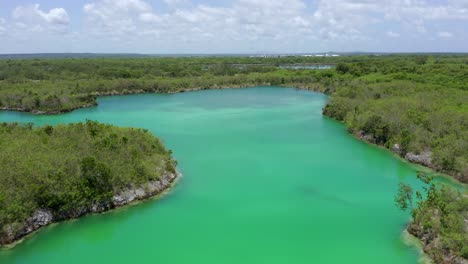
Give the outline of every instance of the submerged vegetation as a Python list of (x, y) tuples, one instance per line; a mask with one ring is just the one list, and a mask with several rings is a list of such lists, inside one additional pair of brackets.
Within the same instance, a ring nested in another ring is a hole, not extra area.
[[(399, 192), (395, 197), (396, 204), (400, 209), (405, 210), (410, 209), (413, 219), (407, 229), (409, 233), (415, 236), (423, 242), (424, 246), (424, 251), (437, 263), (465, 263), (464, 261), (468, 260), (468, 224), (466, 219), (468, 219), (468, 199), (460, 192), (452, 188), (445, 185), (438, 187), (432, 182), (432, 177), (423, 173), (419, 173), (418, 178), (424, 183), (423, 192), (415, 191), (408, 185), (404, 184), (400, 184)], [(416, 199), (416, 205), (413, 209), (413, 200)]]
[(105, 207), (111, 206), (112, 196), (129, 188), (160, 179), (166, 173), (175, 173), (175, 162), (171, 157), (170, 151), (166, 150), (160, 140), (145, 130), (130, 128), (119, 128), (91, 121), (84, 123), (53, 126), (35, 127), (31, 124), (0, 123), (0, 167), (2, 171), (0, 175), (0, 245), (10, 242), (5, 237), (20, 231), (25, 221), (39, 210), (49, 210), (53, 218), (58, 220), (76, 217), (86, 213), (92, 207), (97, 205)]
[[(468, 182), (468, 103), (468, 55), (387, 55), (380, 56), (304, 57), (282, 57), (260, 58), (238, 57), (160, 58), (81, 58), (0, 60), (0, 109), (6, 109), (40, 113), (57, 113), (94, 105), (98, 95), (126, 94), (152, 92), (170, 93), (194, 89), (201, 89), (263, 85), (291, 86), (323, 92), (332, 96), (323, 113), (345, 123), (349, 131), (367, 140), (384, 146), (413, 162), (419, 163), (449, 174), (463, 182)], [(307, 69), (304, 65), (314, 66), (335, 65), (329, 69)]]

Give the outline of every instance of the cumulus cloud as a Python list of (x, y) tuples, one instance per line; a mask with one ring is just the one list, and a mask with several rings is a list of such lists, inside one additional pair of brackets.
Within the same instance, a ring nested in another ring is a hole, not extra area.
[(360, 33), (363, 28), (384, 23), (397, 23), (408, 30), (420, 33), (426, 33), (427, 29), (426, 25), (428, 21), (441, 20), (468, 20), (468, 0), (451, 0), (447, 3), (436, 3), (426, 0), (318, 0), (317, 9), (314, 14), (314, 18), (324, 31), (337, 36), (349, 34), (349, 32)]
[[(74, 25), (76, 32), (68, 32), (67, 39), (75, 38), (74, 42), (91, 43), (107, 43), (123, 47), (145, 47), (149, 50), (164, 48), (178, 52), (179, 46), (195, 50), (199, 47), (205, 48), (204, 52), (214, 52), (227, 51), (236, 46), (236, 50), (267, 51), (289, 50), (299, 52), (295, 47), (312, 50), (348, 50), (354, 47), (361, 49), (380, 47), (385, 38), (392, 38), (396, 41), (401, 35), (412, 37), (424, 43), (423, 39), (428, 40), (436, 36), (440, 39), (449, 37), (466, 39), (468, 33), (462, 25), (468, 21), (468, 0), (299, 0), (230, 0), (221, 5), (215, 5), (210, 3), (196, 4), (205, 1), (173, 0), (161, 0), (165, 5), (161, 11), (155, 8), (150, 0), (89, 0), (77, 13), (81, 16)], [(43, 35), (48, 32), (58, 32), (62, 33), (70, 28), (70, 19), (66, 10), (61, 7), (45, 10), (36, 4), (32, 5), (18, 6), (12, 13), (12, 21), (0, 22), (0, 34), (18, 31), (27, 37), (26, 32), (39, 32)], [(457, 32), (456, 36), (449, 32)], [(214, 51), (214, 46), (220, 49)]]
[[(276, 38), (281, 35), (288, 35), (301, 32), (311, 26), (309, 19), (304, 15), (305, 3), (300, 0), (236, 0), (230, 7), (217, 7), (205, 5), (199, 5), (182, 9), (178, 8), (166, 13), (158, 13), (145, 2), (140, 0), (118, 0), (117, 2), (108, 0), (102, 0), (87, 4), (83, 7), (88, 21), (92, 23), (99, 34), (111, 33), (115, 36), (125, 34), (162, 36), (168, 38), (176, 36), (190, 38), (194, 40), (222, 36), (232, 40), (241, 38), (254, 39), (262, 37), (267, 38)], [(183, 2), (178, 0), (167, 0), (167, 4), (177, 4)]]
[(189, 3), (189, 1), (187, 0), (163, 0), (163, 2), (167, 5), (171, 7), (177, 7), (175, 6), (185, 5)]
[(141, 39), (158, 43), (171, 43), (179, 41), (192, 43), (199, 42), (211, 43), (215, 41), (250, 43), (256, 41), (288, 44), (295, 43), (294, 39), (299, 39), (304, 42), (319, 41), (326, 43), (340, 42), (345, 43), (366, 43), (380, 35), (369, 32), (374, 27), (381, 27), (392, 24), (392, 31), (383, 31), (386, 37), (397, 38), (405, 31), (411, 35), (418, 34), (429, 36), (430, 26), (433, 21), (446, 20), (468, 20), (467, 0), (448, 0), (443, 4), (427, 0), (319, 0), (313, 2), (302, 0), (235, 0), (224, 6), (201, 4), (196, 5), (185, 0), (163, 0), (169, 8), (163, 12), (156, 10), (145, 0), (94, 0), (83, 7), (88, 29), (96, 36), (122, 40)]
[(42, 9), (39, 4), (32, 4), (28, 5), (21, 5), (12, 10), (11, 16), (11, 20), (6, 21), (3, 26), (1, 24), (0, 27), (4, 28), (4, 34), (8, 34), (9, 38), (13, 41), (16, 39), (20, 41), (35, 40), (39, 38), (55, 35), (60, 35), (62, 36), (68, 33), (70, 26), (70, 18), (67, 12), (64, 8), (59, 7), (48, 10)]
[(87, 13), (88, 12), (108, 13), (112, 11), (140, 11), (142, 12), (151, 10), (151, 6), (147, 2), (140, 0), (103, 0), (98, 2), (85, 4), (84, 9)]
[(35, 22), (34, 21), (42, 20), (47, 23), (54, 25), (68, 25), (70, 21), (68, 14), (65, 9), (61, 8), (54, 8), (48, 11), (44, 11), (40, 9), (40, 4), (33, 4), (35, 5), (21, 6), (17, 6), (13, 12), (13, 18), (18, 19)]
[(137, 30), (135, 23), (135, 19), (139, 16), (142, 16), (143, 20), (150, 20), (155, 16), (152, 16), (152, 7), (147, 2), (140, 0), (103, 0), (94, 2), (84, 5), (83, 10), (86, 17), (86, 26), (92, 30), (89, 30), (97, 35), (104, 35), (102, 36), (110, 35), (114, 36), (130, 34)]

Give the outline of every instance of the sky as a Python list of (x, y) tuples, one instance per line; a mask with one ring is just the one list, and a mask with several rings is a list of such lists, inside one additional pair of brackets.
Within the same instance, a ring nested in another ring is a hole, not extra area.
[(468, 52), (468, 0), (217, 0), (23, 0), (0, 0), (0, 54), (15, 53), (143, 53), (147, 54), (216, 53), (311, 53), (332, 51), (341, 52), (363, 51), (368, 52)]

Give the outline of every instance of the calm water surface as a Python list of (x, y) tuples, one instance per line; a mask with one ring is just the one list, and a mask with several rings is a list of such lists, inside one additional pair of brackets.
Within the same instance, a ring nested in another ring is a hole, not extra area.
[(184, 175), (174, 190), (163, 199), (150, 201), (102, 215), (94, 215), (48, 227), (41, 231), (13, 249), (0, 251), (0, 264), (19, 263), (43, 264), (66, 263), (202, 263), (206, 264), (235, 263), (292, 263), (416, 263), (419, 257), (416, 249), (404, 245), (401, 235), (408, 217), (394, 207), (393, 196), (401, 180), (415, 185), (415, 169), (383, 150), (363, 143), (349, 136), (342, 125), (321, 115), (321, 110), (328, 98), (324, 95), (292, 89), (269, 87), (243, 89), (214, 90), (167, 95), (137, 95), (100, 98), (98, 107), (78, 110), (68, 114), (52, 116), (39, 116), (10, 112), (0, 112), (0, 121), (33, 122), (37, 124), (51, 124), (77, 122), (91, 119), (116, 125), (146, 128), (161, 138), (179, 161), (179, 169)]

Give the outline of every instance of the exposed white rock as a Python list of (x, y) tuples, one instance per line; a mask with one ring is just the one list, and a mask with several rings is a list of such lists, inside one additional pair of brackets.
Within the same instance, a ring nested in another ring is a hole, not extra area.
[(24, 228), (18, 232), (22, 235), (26, 235), (38, 229), (43, 226), (45, 226), (53, 222), (53, 217), (52, 213), (48, 210), (42, 209), (38, 209), (32, 216), (27, 219), (24, 225)]
[(58, 215), (55, 220), (51, 211), (44, 209), (37, 210), (32, 216), (22, 223), (15, 223), (4, 226), (2, 235), (0, 231), (0, 246), (10, 244), (39, 229), (56, 221), (60, 221), (66, 219), (75, 218), (90, 213), (100, 213), (118, 207), (125, 205), (137, 200), (142, 200), (161, 193), (170, 188), (175, 179), (181, 175), (177, 173), (165, 173), (160, 180), (149, 182), (138, 187), (126, 190), (114, 196), (113, 197), (111, 202), (94, 203), (91, 207), (76, 208), (74, 212), (62, 215)]
[(403, 150), (401, 148), (399, 144), (394, 144), (391, 149), (393, 152), (398, 154), (401, 155), (403, 154)]
[(416, 154), (412, 152), (408, 152), (405, 156), (405, 160), (406, 159), (411, 162), (421, 164), (427, 166), (432, 166), (432, 152), (430, 151), (423, 151), (422, 153)]
[(112, 201), (116, 207), (125, 205), (134, 201), (144, 199), (159, 193), (166, 189), (171, 185), (173, 181), (179, 175), (175, 174), (166, 174), (161, 177), (161, 179), (156, 181), (151, 181), (138, 188), (131, 189), (123, 191), (113, 196)]

